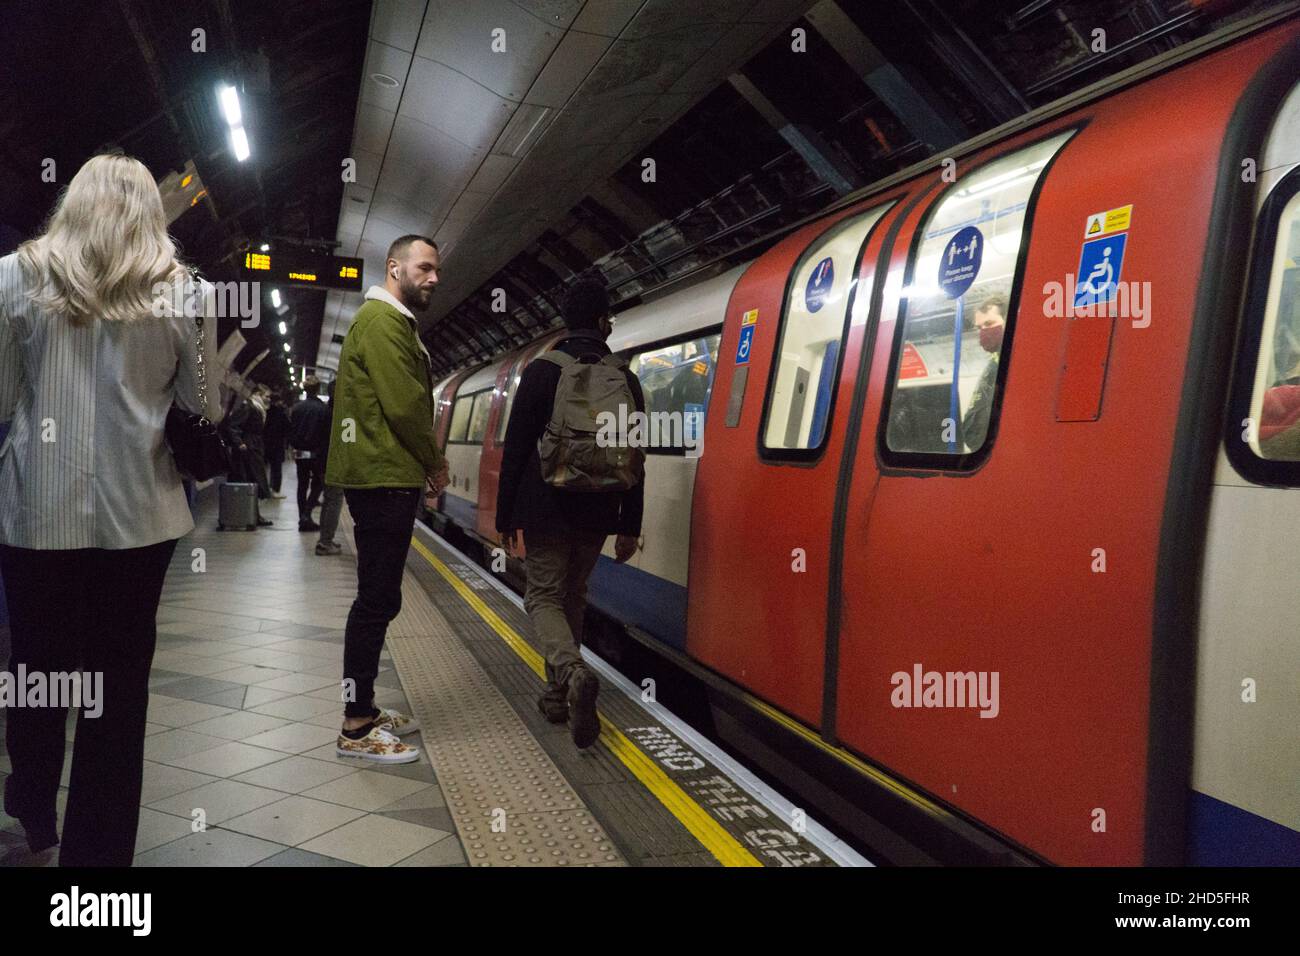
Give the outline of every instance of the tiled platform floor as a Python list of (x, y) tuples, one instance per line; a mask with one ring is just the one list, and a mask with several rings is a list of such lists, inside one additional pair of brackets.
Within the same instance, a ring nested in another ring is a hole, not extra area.
[[(465, 866), (465, 856), (419, 734), (407, 739), (423, 749), (419, 763), (382, 768), (333, 755), (341, 716), (342, 627), (355, 592), (355, 561), (342, 534), (344, 553), (330, 558), (313, 555), (317, 535), (297, 532), (292, 469), (286, 465), (283, 501), (263, 502), (263, 512), (276, 526), (254, 532), (216, 532), (214, 488), (204, 493), (196, 531), (179, 543), (158, 613), (158, 644), (152, 673), (143, 797), (135, 861), (136, 866)], [(0, 812), (0, 865), (53, 865), (58, 850), (29, 854), (18, 822)], [(385, 651), (376, 696), (380, 705), (408, 708), (399, 680)], [(63, 783), (71, 772), (71, 720)], [(0, 747), (0, 778), (10, 771), (9, 759)], [(195, 548), (202, 548), (205, 570), (195, 571)], [(200, 809), (207, 828), (195, 833)], [(68, 791), (62, 789), (59, 800), (60, 814)]]

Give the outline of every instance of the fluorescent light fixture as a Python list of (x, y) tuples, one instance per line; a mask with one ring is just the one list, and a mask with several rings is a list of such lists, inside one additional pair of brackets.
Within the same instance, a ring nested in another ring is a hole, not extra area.
[(1042, 159), (995, 176), (973, 185), (957, 191), (956, 195), (962, 197), (971, 197), (991, 191), (1034, 174), (1046, 165), (1048, 159)]
[(232, 128), (231, 134), (232, 140), (232, 146), (236, 159), (241, 162), (247, 159), (250, 155), (250, 149), (247, 137), (242, 126)]
[(265, 252), (270, 251), (270, 245), (266, 243), (263, 243), (260, 248), (260, 251)]
[(287, 335), (287, 324), (282, 320), (279, 324), (279, 331), (281, 335)]
[(229, 126), (233, 128), (241, 125), (242, 115), (237, 90), (232, 86), (227, 85), (220, 88), (220, 100), (224, 116)]
[(283, 348), (284, 346), (284, 350), (287, 354), (289, 352), (291, 347), (289, 343), (285, 342)]
[(281, 304), (281, 296), (278, 289), (272, 289), (271, 294), (272, 307), (279, 308)]

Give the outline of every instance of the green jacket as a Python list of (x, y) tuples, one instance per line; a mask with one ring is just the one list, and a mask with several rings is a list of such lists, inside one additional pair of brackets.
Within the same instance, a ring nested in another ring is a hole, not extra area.
[(332, 400), (333, 418), (325, 482), (343, 488), (423, 487), (427, 476), (440, 469), (445, 459), (434, 438), (430, 368), (418, 340), (415, 322), (384, 301), (370, 299), (359, 309), (343, 343)]

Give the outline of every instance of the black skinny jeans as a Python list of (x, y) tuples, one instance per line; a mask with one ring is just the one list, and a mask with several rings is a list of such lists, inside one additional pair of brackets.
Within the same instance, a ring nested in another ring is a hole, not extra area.
[(300, 524), (311, 520), (311, 511), (318, 504), (324, 488), (324, 478), (326, 459), (322, 457), (296, 459), (297, 481), (297, 500)]
[(372, 714), (374, 684), (389, 622), (399, 613), (401, 606), (401, 583), (420, 499), (420, 488), (380, 488), (376, 489), (345, 489), (345, 497), (353, 519), (357, 556), (358, 594), (351, 607), (345, 628), (344, 669), (345, 692), (350, 686), (356, 691), (345, 704), (345, 717), (366, 717)]
[[(14, 675), (22, 664), (28, 673), (82, 671), (103, 674), (99, 717), (79, 714), (59, 861), (64, 866), (130, 866), (134, 853), (141, 797), (149, 677), (156, 641), (155, 619), (166, 571), (177, 543), (173, 540), (135, 549), (34, 550), (0, 546), (0, 564), (10, 615), (11, 655), (7, 669)], [(6, 712), (6, 746), (14, 770), (10, 786), (21, 814), (36, 821), (53, 818), (65, 751), (66, 707), (14, 708)]]

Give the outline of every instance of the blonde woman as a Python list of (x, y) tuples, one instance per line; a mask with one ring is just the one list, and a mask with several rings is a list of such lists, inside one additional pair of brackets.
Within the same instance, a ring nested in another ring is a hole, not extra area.
[[(86, 672), (81, 686), (100, 690), (93, 708), (85, 694), (77, 728), (60, 857), (61, 865), (130, 866), (138, 823), (149, 674), (156, 641), (155, 621), (163, 580), (178, 539), (194, 527), (180, 478), (164, 439), (164, 421), (173, 402), (193, 412), (219, 415), (215, 386), (209, 389), (207, 410), (200, 407), (197, 384), (197, 325), (172, 293), (187, 278), (167, 231), (159, 192), (146, 166), (125, 155), (99, 155), (87, 161), (64, 190), (42, 235), (0, 260), (0, 421), (13, 420), (0, 454), (0, 565), (10, 612), (11, 674)], [(21, 821), (33, 852), (57, 844), (55, 804), (64, 757), (65, 708), (47, 704), (9, 709), (5, 743), (13, 767), (4, 787), (4, 810)], [(204, 322), (205, 353), (216, 356), (216, 318)]]

